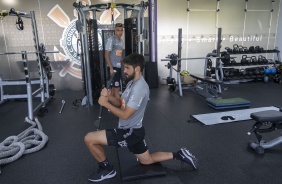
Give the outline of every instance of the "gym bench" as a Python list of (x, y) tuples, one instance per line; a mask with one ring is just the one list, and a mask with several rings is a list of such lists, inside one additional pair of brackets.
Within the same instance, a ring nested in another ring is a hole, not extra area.
[(219, 94), (221, 90), (220, 91), (221, 86), (223, 83), (222, 81), (214, 79), (213, 78), (198, 74), (190, 74), (190, 76), (196, 79), (197, 79), (197, 83), (193, 86), (189, 88), (191, 90), (206, 98), (218, 98), (218, 94)]
[(199, 80), (210, 83), (218, 85), (216, 84), (223, 84), (223, 82), (219, 80), (213, 79), (213, 78), (198, 74), (190, 74), (191, 76), (192, 77), (198, 80)]
[(272, 110), (268, 110), (259, 112), (253, 113), (250, 114), (251, 118), (257, 122), (253, 125), (253, 126), (250, 132), (248, 132), (248, 135), (251, 135), (251, 133), (254, 133), (257, 139), (257, 142), (251, 141), (249, 141), (248, 146), (249, 148), (254, 149), (257, 154), (264, 154), (264, 149), (267, 149), (275, 146), (281, 143), (282, 143), (282, 136), (280, 136), (267, 142), (262, 139), (262, 137), (261, 133), (271, 132), (276, 130), (278, 129), (282, 129), (282, 113), (280, 109), (280, 111)]

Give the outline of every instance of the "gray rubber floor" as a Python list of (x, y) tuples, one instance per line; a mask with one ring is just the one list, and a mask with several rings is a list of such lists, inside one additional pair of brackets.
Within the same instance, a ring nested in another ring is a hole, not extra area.
[[(111, 183), (153, 184), (157, 183), (170, 184), (225, 184), (252, 183), (256, 184), (263, 183), (280, 184), (282, 168), (282, 144), (266, 151), (263, 156), (259, 156), (247, 148), (248, 140), (255, 140), (254, 134), (248, 137), (247, 133), (255, 122), (245, 121), (207, 126), (197, 122), (187, 122), (191, 115), (224, 111), (215, 110), (208, 106), (204, 98), (190, 91), (184, 91), (184, 96), (180, 98), (177, 92), (170, 93), (165, 85), (155, 89), (151, 89), (151, 99), (148, 105), (143, 122), (148, 136), (155, 151), (176, 151), (182, 147), (188, 148), (199, 160), (199, 169), (194, 171), (191, 166), (183, 164), (175, 160), (167, 161), (162, 163), (167, 175), (160, 177), (155, 177), (122, 182), (116, 148), (107, 147), (106, 152), (109, 160), (114, 166), (117, 171), (116, 177), (100, 183)], [(82, 107), (73, 108), (72, 103), (75, 99), (83, 97), (83, 92), (65, 91), (57, 91), (55, 97), (48, 104), (48, 114), (40, 118), (44, 131), (49, 138), (48, 144), (38, 152), (23, 156), (14, 162), (1, 166), (0, 184), (49, 184), (53, 183), (60, 184), (75, 184), (92, 183), (87, 180), (89, 174), (97, 171), (97, 163), (91, 156), (83, 142), (84, 137), (87, 132), (96, 130), (93, 124), (97, 118), (99, 107), (96, 103), (92, 108)], [(223, 98), (241, 97), (251, 101), (251, 108), (267, 106), (282, 106), (282, 85), (271, 83), (266, 84), (257, 82), (235, 85), (225, 85), (229, 89), (222, 94)], [(24, 121), (27, 111), (27, 102), (20, 102), (10, 101), (0, 105), (0, 142), (9, 136), (18, 134), (30, 126)], [(103, 111), (101, 128), (112, 128), (117, 126), (117, 119), (109, 111)], [(280, 135), (280, 130), (263, 135), (267, 140)], [(62, 114), (59, 114), (62, 98), (66, 101)]]

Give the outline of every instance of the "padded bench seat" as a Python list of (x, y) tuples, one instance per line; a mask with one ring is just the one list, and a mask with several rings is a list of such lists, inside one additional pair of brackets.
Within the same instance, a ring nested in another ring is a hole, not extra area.
[(196, 79), (207, 82), (215, 84), (222, 84), (223, 82), (219, 80), (213, 79), (213, 78), (198, 74), (190, 74), (190, 76)]
[(268, 110), (259, 112), (251, 113), (251, 118), (258, 122), (277, 122), (282, 121), (282, 112), (274, 110)]

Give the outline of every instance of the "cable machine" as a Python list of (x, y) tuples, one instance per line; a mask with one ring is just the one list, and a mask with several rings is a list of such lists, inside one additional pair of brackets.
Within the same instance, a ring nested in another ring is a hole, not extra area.
[[(147, 8), (148, 4), (141, 0), (140, 4), (134, 5), (130, 4), (118, 3), (99, 4), (93, 5), (85, 5), (81, 2), (77, 3), (72, 3), (78, 12), (78, 19), (76, 23), (77, 28), (79, 35), (79, 41), (81, 44), (81, 62), (83, 74), (83, 80), (85, 91), (85, 96), (83, 100), (83, 104), (93, 105), (93, 100), (96, 93), (101, 91), (100, 90), (102, 87), (101, 67), (99, 54), (97, 29), (103, 27), (102, 25), (97, 25), (97, 21), (96, 14), (98, 11), (116, 8), (121, 8), (124, 10), (124, 14), (125, 22), (124, 20), (125, 37), (130, 38), (129, 42), (126, 38), (125, 43), (125, 51), (126, 55), (131, 54), (129, 53), (137, 52), (144, 55), (144, 46), (143, 42), (147, 37), (147, 33), (144, 29), (144, 10)], [(88, 26), (89, 28), (89, 22), (93, 23), (91, 27), (92, 30), (89, 34)], [(90, 10), (92, 13), (94, 19), (90, 19), (89, 14)], [(105, 26), (111, 29), (113, 29), (113, 26)], [(128, 16), (129, 11), (131, 12), (131, 17)], [(89, 43), (90, 39), (92, 43), (92, 47)]]

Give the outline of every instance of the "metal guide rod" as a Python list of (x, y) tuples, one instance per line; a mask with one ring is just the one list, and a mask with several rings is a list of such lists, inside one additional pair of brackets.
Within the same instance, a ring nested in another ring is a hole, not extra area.
[(36, 20), (35, 15), (35, 11), (30, 11), (31, 19), (32, 32), (33, 36), (34, 45), (36, 52), (36, 57), (38, 62), (38, 66), (40, 78), (40, 87), (43, 89), (41, 93), (41, 103), (43, 103), (43, 107), (45, 107), (45, 95), (44, 91), (46, 90), (46, 86), (50, 84), (47, 82), (45, 86), (44, 83), (44, 70), (43, 70), (41, 57), (39, 57), (40, 52), (39, 43), (39, 38), (38, 33)]
[(33, 110), (32, 93), (32, 89), (30, 79), (28, 68), (27, 55), (25, 51), (22, 51), (22, 58), (24, 70), (25, 75), (26, 79), (27, 96), (28, 104), (28, 117), (31, 121), (33, 118)]
[[(0, 55), (9, 55), (18, 54), (22, 54), (22, 52), (6, 52), (4, 53), (0, 53)], [(42, 54), (47, 53), (59, 53), (59, 51), (45, 51), (43, 52), (39, 52), (40, 53)], [(26, 51), (26, 54), (34, 54), (39, 53), (34, 51), (32, 51), (32, 52)]]
[[(176, 60), (180, 61), (183, 60), (189, 60), (202, 59), (206, 59), (219, 58), (217, 57), (195, 57), (193, 58), (181, 58), (175, 59)], [(161, 59), (161, 61), (170, 61), (174, 59)]]
[(186, 11), (190, 11), (203, 12), (216, 12), (219, 10), (215, 10), (201, 9), (189, 9)]
[(92, 86), (91, 77), (90, 66), (90, 62), (89, 48), (87, 36), (87, 24), (85, 12), (81, 9), (83, 8), (77, 8), (80, 20), (82, 24), (82, 31), (80, 32), (81, 44), (82, 53), (84, 53), (83, 57), (81, 57), (81, 64), (83, 68), (84, 72), (84, 81), (83, 81), (85, 85), (88, 103), (88, 106), (93, 106)]
[[(216, 80), (223, 80), (223, 74), (222, 63), (220, 61), (219, 56), (220, 58), (220, 53), (222, 38), (221, 39), (222, 33), (222, 28), (218, 28), (218, 34), (217, 32), (218, 37), (217, 46), (217, 55), (215, 71), (216, 76)], [(216, 85), (218, 86), (218, 92), (221, 93), (222, 93), (221, 85), (220, 84)]]
[[(183, 95), (182, 91), (182, 87), (180, 75), (181, 67), (181, 62), (178, 62), (177, 69), (177, 81), (179, 89), (180, 96), (182, 97)], [(182, 29), (180, 29), (182, 28), (178, 29), (178, 57), (180, 57), (181, 59), (182, 45)]]
[[(184, 60), (189, 60), (204, 59), (220, 59), (224, 57), (195, 57), (193, 58), (184, 58), (170, 59), (161, 59), (161, 61), (168, 61), (175, 60), (179, 61)], [(238, 57), (230, 57), (231, 59), (236, 58)]]

